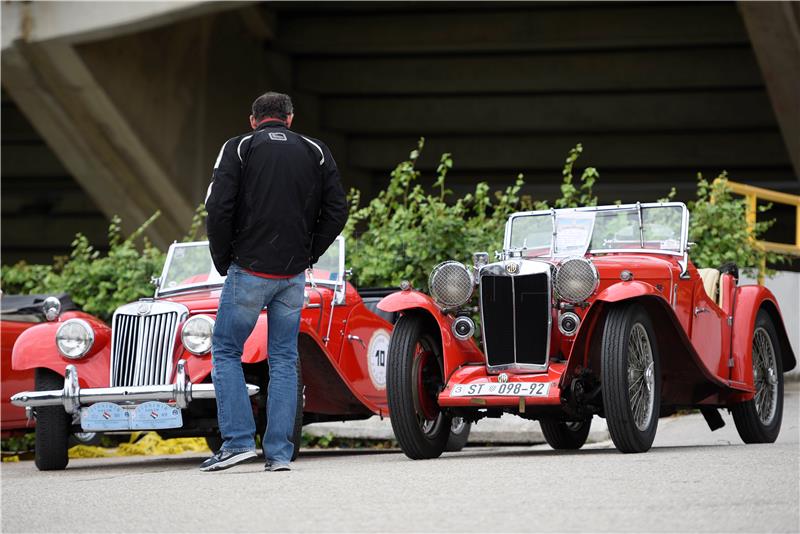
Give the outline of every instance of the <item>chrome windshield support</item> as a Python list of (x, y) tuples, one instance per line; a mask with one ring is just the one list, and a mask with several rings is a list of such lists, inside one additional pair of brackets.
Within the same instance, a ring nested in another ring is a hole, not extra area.
[(643, 220), (641, 202), (636, 203), (638, 222), (639, 231), (640, 239), (640, 245), (643, 250), (645, 248), (643, 230)]

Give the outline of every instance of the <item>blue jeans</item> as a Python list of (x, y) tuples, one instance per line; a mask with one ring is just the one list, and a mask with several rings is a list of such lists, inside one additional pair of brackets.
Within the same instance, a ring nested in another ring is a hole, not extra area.
[(219, 428), (223, 441), (221, 449), (232, 452), (255, 451), (254, 435), (256, 430), (250, 399), (247, 393), (241, 359), (244, 344), (252, 332), (263, 307), (267, 306), (268, 328), (269, 379), (267, 407), (267, 428), (263, 442), (265, 457), (269, 463), (289, 463), (293, 453), (292, 439), (297, 403), (297, 367), (298, 363), (297, 340), (304, 296), (305, 274), (301, 273), (289, 279), (267, 279), (249, 274), (233, 263), (229, 269), (222, 291), (212, 341), (213, 382), (215, 388)]

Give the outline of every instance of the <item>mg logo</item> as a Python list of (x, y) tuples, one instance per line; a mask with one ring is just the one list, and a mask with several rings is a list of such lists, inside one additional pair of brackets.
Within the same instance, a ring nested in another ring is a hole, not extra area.
[(505, 268), (508, 273), (513, 275), (514, 274), (518, 273), (520, 268), (519, 264), (515, 262), (510, 262), (505, 265)]
[(141, 316), (146, 315), (150, 312), (152, 304), (148, 302), (140, 302), (137, 307), (137, 313)]

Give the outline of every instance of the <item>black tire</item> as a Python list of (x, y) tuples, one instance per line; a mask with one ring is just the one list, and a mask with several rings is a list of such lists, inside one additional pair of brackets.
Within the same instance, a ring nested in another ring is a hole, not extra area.
[[(731, 408), (735, 425), (740, 436), (744, 443), (773, 443), (779, 435), (782, 420), (784, 385), (781, 348), (776, 330), (768, 313), (761, 309), (757, 315), (753, 337), (753, 353), (754, 383), (756, 387), (756, 396), (752, 399), (736, 405)], [(759, 332), (764, 334), (772, 349), (774, 383), (770, 384), (769, 375), (763, 371), (764, 367), (758, 365), (757, 350), (756, 346)], [(756, 406), (759, 401), (766, 402), (774, 399), (774, 406), (762, 404), (761, 410)], [(770, 410), (762, 419), (759, 412), (763, 409)]]
[[(35, 451), (35, 465), (40, 471), (59, 470), (64, 470), (68, 463), (68, 443), (70, 436), (72, 418), (60, 404), (55, 406), (44, 406), (36, 408)], [(36, 391), (57, 390), (64, 388), (64, 377), (51, 370), (38, 367), (35, 371), (35, 387)]]
[(392, 428), (403, 452), (411, 459), (429, 459), (439, 457), (445, 449), (451, 431), (451, 417), (439, 409), (436, 396), (443, 385), (441, 365), (441, 347), (437, 337), (431, 332), (421, 316), (406, 314), (399, 318), (392, 333), (387, 359), (387, 394)]
[(450, 432), (445, 449), (446, 452), (457, 452), (462, 450), (466, 445), (468, 441), (471, 429), (471, 423), (465, 421), (459, 417), (454, 417), (451, 422), (451, 427)]
[(223, 440), (218, 431), (213, 435), (205, 437), (205, 441), (210, 450), (214, 453), (218, 452), (221, 447), (223, 443)]
[[(648, 451), (651, 447), (657, 430), (660, 407), (661, 380), (658, 349), (652, 323), (646, 311), (641, 305), (630, 303), (612, 307), (606, 318), (601, 348), (601, 373), (603, 402), (610, 435), (617, 449), (624, 453), (639, 453)], [(631, 396), (629, 378), (629, 358), (634, 358), (638, 352), (646, 352), (644, 340), (649, 350), (650, 357), (642, 356), (643, 360), (652, 361), (647, 364), (641, 364), (643, 369), (631, 371), (637, 377), (634, 382), (636, 388)], [(629, 341), (633, 335), (641, 342), (636, 346), (644, 348), (629, 355)], [(631, 405), (638, 398), (637, 406), (643, 413), (635, 415)]]
[(540, 421), (542, 432), (548, 444), (555, 450), (576, 450), (581, 448), (586, 442), (591, 426), (591, 419), (587, 419), (579, 422), (566, 422), (557, 420), (545, 419)]

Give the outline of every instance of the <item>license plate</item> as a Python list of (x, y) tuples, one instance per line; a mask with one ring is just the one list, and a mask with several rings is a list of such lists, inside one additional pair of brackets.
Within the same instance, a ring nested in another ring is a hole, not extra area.
[(81, 426), (84, 431), (96, 432), (122, 430), (152, 430), (182, 427), (182, 415), (180, 409), (161, 402), (149, 401), (140, 405), (124, 406), (109, 402), (101, 402), (81, 409)]
[(450, 395), (452, 397), (479, 396), (509, 396), (532, 397), (542, 397), (548, 395), (550, 384), (542, 382), (538, 383), (526, 383), (517, 382), (513, 383), (488, 383), (461, 385), (457, 385), (452, 388)]

